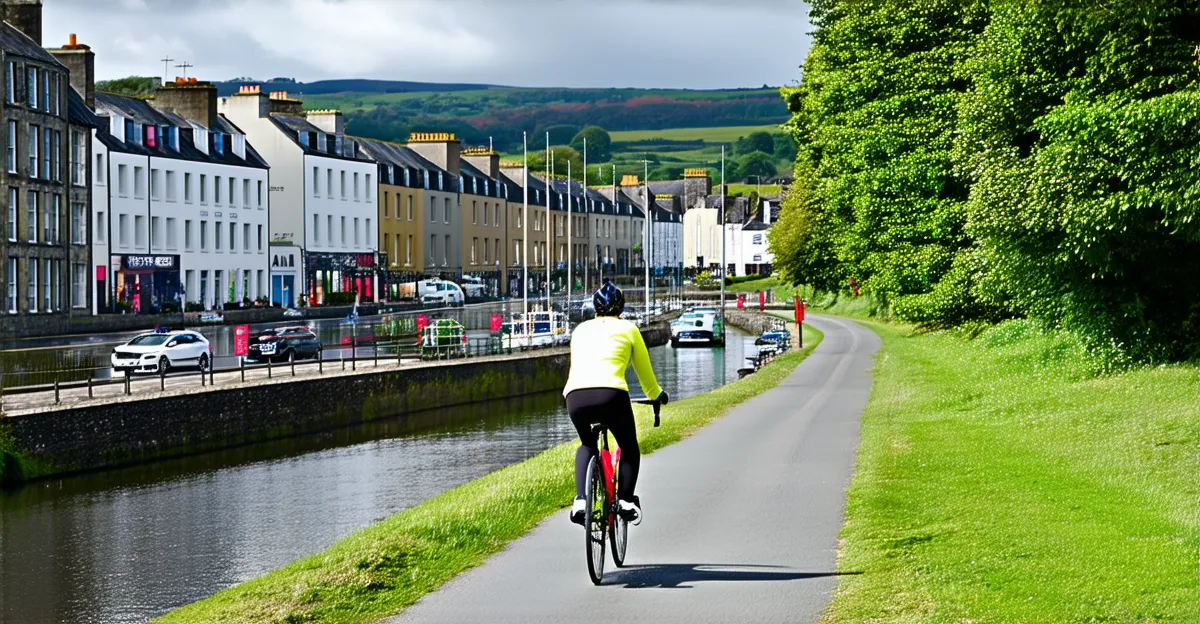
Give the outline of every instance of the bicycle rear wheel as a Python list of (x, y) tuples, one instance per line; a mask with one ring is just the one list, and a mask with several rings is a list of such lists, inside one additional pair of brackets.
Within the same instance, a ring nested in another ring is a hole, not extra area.
[(608, 521), (608, 512), (606, 498), (606, 486), (602, 469), (597, 458), (593, 458), (589, 465), (587, 473), (586, 492), (587, 516), (585, 530), (586, 554), (590, 578), (594, 584), (599, 585), (603, 577), (605, 548), (605, 537)]

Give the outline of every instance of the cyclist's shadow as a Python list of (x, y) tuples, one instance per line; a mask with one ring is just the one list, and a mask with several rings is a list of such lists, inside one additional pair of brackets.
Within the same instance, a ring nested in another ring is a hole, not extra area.
[(817, 572), (804, 572), (781, 566), (704, 564), (650, 564), (621, 568), (605, 574), (604, 584), (622, 586), (629, 588), (691, 588), (691, 583), (710, 582), (791, 581), (854, 574), (859, 573)]

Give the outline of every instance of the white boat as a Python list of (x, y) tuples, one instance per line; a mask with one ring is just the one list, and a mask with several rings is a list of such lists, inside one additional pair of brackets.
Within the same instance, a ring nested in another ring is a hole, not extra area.
[(670, 327), (671, 335), (671, 345), (677, 348), (683, 346), (720, 346), (725, 344), (725, 336), (723, 324), (718, 315), (707, 310), (693, 309), (671, 323)]
[(570, 327), (567, 317), (561, 312), (549, 312), (541, 311), (528, 313), (529, 320), (527, 324), (523, 314), (514, 314), (509, 322), (502, 324), (500, 332), (501, 344), (504, 349), (519, 349), (543, 347), (570, 343)]

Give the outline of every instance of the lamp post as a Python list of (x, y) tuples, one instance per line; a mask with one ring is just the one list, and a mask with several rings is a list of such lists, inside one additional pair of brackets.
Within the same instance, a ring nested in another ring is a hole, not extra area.
[(725, 324), (726, 290), (726, 284), (725, 275), (727, 263), (726, 258), (726, 243), (725, 220), (727, 199), (725, 173), (725, 147), (722, 145), (721, 174), (721, 182), (720, 189), (721, 199), (720, 212), (718, 216), (721, 227), (721, 265), (719, 273), (721, 282), (720, 309), (722, 324), (723, 328)]
[(528, 153), (528, 135), (524, 132), (524, 154), (523, 177), (524, 203), (522, 217), (523, 236), (522, 241), (522, 254), (523, 286), (522, 290), (523, 296), (522, 321), (527, 335), (529, 326), (528, 319), (529, 310), (528, 291), (529, 280), (528, 267), (528, 245), (529, 241), (528, 232), (529, 186)]

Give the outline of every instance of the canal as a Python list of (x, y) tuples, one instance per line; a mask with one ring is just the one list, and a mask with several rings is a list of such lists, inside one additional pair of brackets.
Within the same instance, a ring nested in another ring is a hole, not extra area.
[[(125, 469), (37, 483), (0, 494), (0, 624), (138, 623), (323, 549), (343, 536), (453, 487), (529, 457), (575, 436), (558, 394), (552, 393), (381, 420), (359, 427)], [(745, 357), (756, 351), (751, 337), (731, 329), (725, 350), (653, 348), (650, 353), (661, 383), (675, 399), (699, 394), (735, 379)]]

